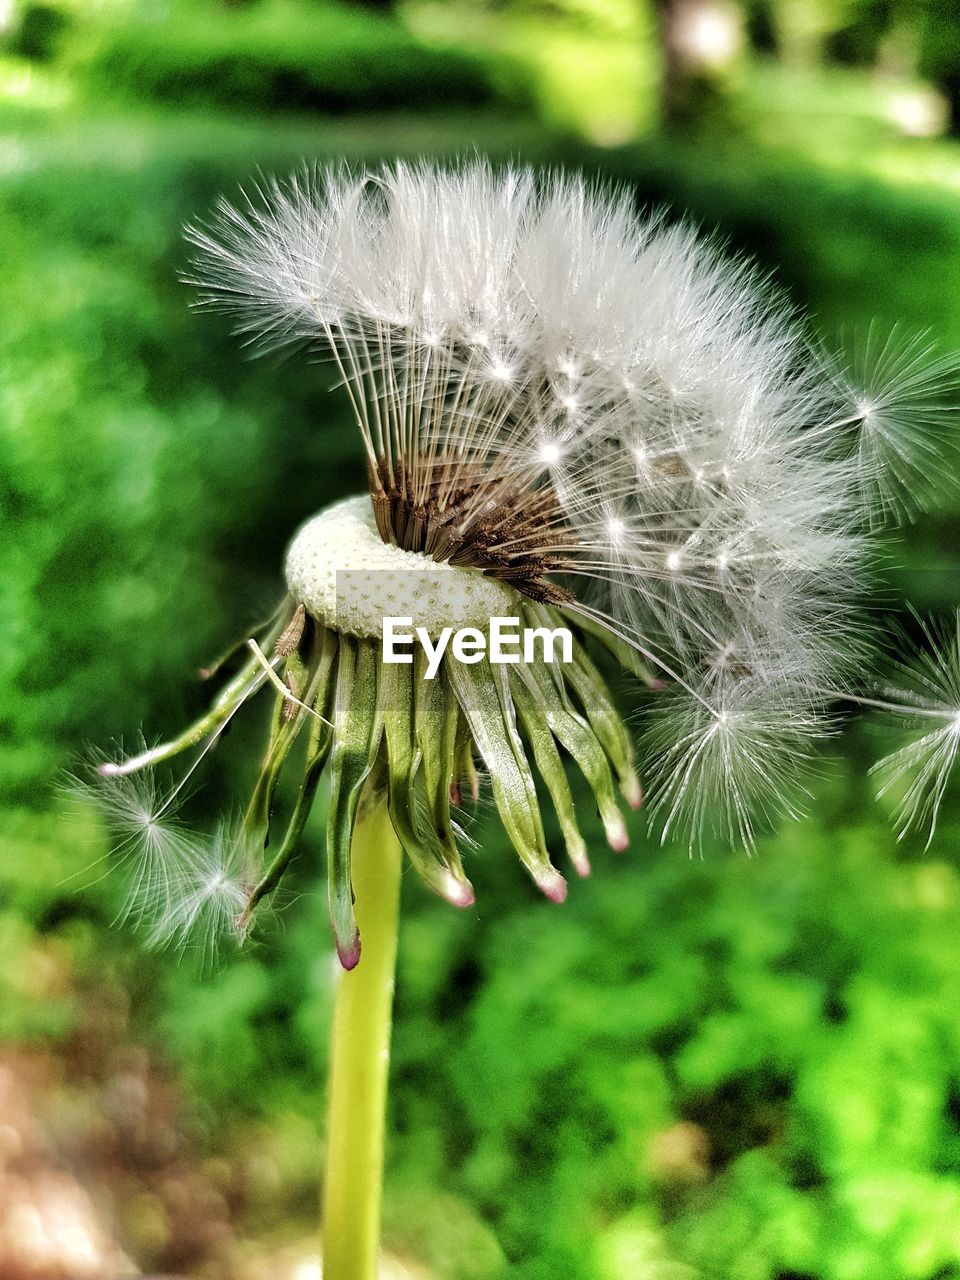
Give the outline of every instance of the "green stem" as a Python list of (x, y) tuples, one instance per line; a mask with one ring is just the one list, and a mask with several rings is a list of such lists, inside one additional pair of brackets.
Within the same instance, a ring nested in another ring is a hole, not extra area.
[(356, 968), (339, 974), (332, 1035), (323, 1233), (324, 1280), (375, 1280), (378, 1271), (380, 1212), (388, 1065), (398, 921), (401, 851), (384, 802), (367, 795), (362, 802), (352, 841), (351, 856), (356, 918), (362, 938), (362, 953)]

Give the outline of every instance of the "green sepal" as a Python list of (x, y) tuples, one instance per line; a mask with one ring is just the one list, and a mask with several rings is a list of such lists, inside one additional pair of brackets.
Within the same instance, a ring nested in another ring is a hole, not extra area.
[(617, 772), (621, 793), (632, 808), (640, 807), (642, 792), (634, 767), (633, 747), (620, 714), (601, 675), (581, 647), (575, 651), (573, 663), (567, 668), (566, 677), (575, 689), (584, 706), (588, 720)]
[(354, 914), (350, 866), (350, 846), (360, 794), (377, 756), (383, 725), (377, 693), (378, 656), (372, 643), (341, 635), (334, 714), (334, 743), (330, 761), (331, 791), (327, 822), (328, 891), (330, 914), (340, 961), (345, 969), (353, 969), (360, 957), (360, 939)]
[(459, 721), (453, 773), (451, 779), (451, 793), (456, 792), (456, 805), (463, 805), (465, 785), (467, 794), (474, 803), (480, 798), (480, 780), (473, 754), (473, 743), (469, 725), (461, 713)]
[[(642, 801), (642, 790), (634, 768), (634, 756), (633, 747), (625, 726), (604, 679), (582, 645), (574, 645), (573, 661), (563, 665), (563, 677), (576, 693), (583, 707), (586, 718), (603, 749), (614, 766), (622, 796), (632, 808), (638, 808)], [(559, 626), (564, 624), (562, 614), (533, 604), (526, 610), (543, 625)]]
[[(281, 770), (307, 719), (316, 720), (306, 709), (278, 694), (271, 724), (271, 734), (263, 764), (243, 820), (243, 830), (247, 849), (253, 858), (268, 844), (270, 820), (276, 786)], [(284, 674), (290, 673), (299, 691), (297, 695), (308, 707), (314, 707), (318, 699), (319, 689), (324, 673), (322, 657), (311, 676), (307, 667), (296, 653), (291, 653), (284, 664)]]
[(574, 804), (566, 774), (553, 734), (543, 718), (538, 703), (521, 678), (515, 675), (511, 679), (511, 691), (524, 733), (532, 748), (538, 770), (549, 792), (562, 832), (568, 856), (579, 876), (589, 875), (590, 868), (585, 842), (576, 822)]
[[(258, 904), (276, 888), (294, 855), (314, 798), (332, 743), (332, 732), (326, 720), (332, 709), (338, 647), (336, 635), (325, 630), (317, 643), (320, 651), (314, 676), (310, 685), (310, 705), (318, 715), (310, 717), (310, 729), (303, 778), (282, 840), (269, 866), (251, 893), (239, 923), (240, 929), (245, 929)], [(307, 713), (301, 710), (299, 715), (306, 717)]]
[(450, 784), (455, 772), (458, 725), (461, 719), (458, 701), (442, 671), (432, 680), (425, 679), (426, 657), (422, 650), (416, 654), (413, 677), (414, 734), (421, 761), (420, 781), (429, 829), (428, 839), (447, 871), (448, 877), (443, 895), (458, 905), (470, 905), (474, 900), (473, 890), (464, 870), (452, 825), (450, 809)]
[(106, 777), (123, 776), (148, 766), (153, 767), (200, 743), (204, 738), (216, 736), (245, 701), (256, 693), (266, 679), (262, 667), (252, 658), (229, 682), (219, 694), (208, 711), (173, 739), (128, 758), (118, 764), (104, 762), (98, 766), (99, 772)]
[[(435, 893), (458, 905), (466, 905), (463, 889), (451, 881), (450, 873), (434, 852), (436, 842), (425, 838), (418, 810), (416, 780), (421, 764), (421, 753), (415, 737), (413, 714), (413, 670), (410, 664), (381, 664), (379, 690), (384, 712), (384, 728), (387, 758), (387, 804), (393, 827), (404, 849), (420, 876)], [(463, 881), (469, 890), (469, 881)]]
[[(610, 846), (621, 851), (627, 844), (626, 828), (619, 807), (609, 758), (591, 723), (574, 708), (549, 667), (539, 663), (522, 663), (516, 669), (516, 678), (522, 681), (535, 699), (541, 715), (553, 735), (573, 758), (591, 786)], [(563, 664), (563, 679), (568, 679), (574, 664)]]
[[(283, 660), (283, 682), (295, 698), (310, 705), (311, 701), (308, 685), (310, 678), (310, 670), (300, 654), (299, 650), (294, 650)], [(290, 699), (282, 698), (281, 719), (291, 721), (304, 713), (303, 709)]]
[(565, 881), (551, 863), (546, 848), (535, 785), (516, 725), (514, 709), (504, 668), (485, 662), (469, 665), (453, 661), (443, 665), (469, 724), (476, 746), (490, 774), (493, 795), (505, 829), (516, 851), (538, 886), (555, 901), (562, 901), (566, 891)]

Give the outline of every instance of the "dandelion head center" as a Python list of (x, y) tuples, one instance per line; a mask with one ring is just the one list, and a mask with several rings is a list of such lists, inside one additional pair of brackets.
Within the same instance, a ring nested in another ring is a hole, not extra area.
[(569, 568), (567, 554), (557, 549), (558, 542), (569, 547), (573, 538), (552, 486), (531, 484), (527, 478), (491, 466), (488, 457), (474, 458), (440, 452), (437, 456), (415, 452), (396, 460), (381, 459), (369, 472), (370, 493), (377, 531), (384, 542), (453, 567), (478, 570), (541, 603), (564, 604), (571, 600), (570, 592), (545, 576)]
[(474, 570), (438, 561), (421, 552), (407, 550), (382, 540), (369, 499), (364, 494), (336, 503), (309, 520), (294, 537), (287, 554), (285, 568), (288, 590), (310, 615), (329, 627), (358, 637), (380, 637), (385, 616), (412, 617), (414, 626), (422, 626), (434, 637), (445, 627), (485, 626), (492, 616), (510, 616), (517, 612), (518, 593), (508, 585)]

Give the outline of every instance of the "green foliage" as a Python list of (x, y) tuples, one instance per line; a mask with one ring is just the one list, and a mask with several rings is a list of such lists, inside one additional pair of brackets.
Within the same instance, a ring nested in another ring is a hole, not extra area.
[[(576, 887), (568, 920), (539, 905), (485, 912), (483, 921), (455, 927), (418, 916), (403, 935), (395, 1098), (396, 1160), (423, 1161), (423, 1134), (430, 1135), (429, 1175), (485, 1209), (517, 1277), (598, 1277), (630, 1237), (651, 1256), (688, 1264), (696, 1275), (767, 1280), (790, 1273), (840, 1280), (867, 1275), (926, 1278), (960, 1265), (957, 1231), (960, 1051), (955, 1013), (960, 987), (960, 958), (953, 943), (960, 920), (960, 876), (944, 861), (897, 862), (888, 832), (873, 823), (840, 828), (793, 827), (751, 862), (716, 855), (692, 864), (678, 851), (641, 849), (637, 861), (601, 866), (594, 882)], [(702, 1154), (682, 1147), (692, 1125), (701, 1134)], [(423, 1031), (442, 1026), (442, 1046)]]
[(960, 32), (958, 28), (958, 7), (954, 0), (926, 0), (919, 5), (919, 48), (920, 62), (924, 73), (936, 80), (956, 80), (958, 73), (958, 57), (960, 53)]
[(132, 12), (126, 20), (88, 30), (77, 42), (78, 64), (99, 96), (107, 84), (132, 95), (164, 102), (272, 111), (323, 111), (436, 108), (448, 103), (475, 106), (499, 100), (518, 104), (525, 100), (520, 70), (507, 57), (487, 55), (453, 45), (428, 45), (416, 39), (393, 17), (346, 5), (273, 2), (232, 9), (212, 4), (181, 4), (163, 18)]
[(70, 19), (62, 9), (53, 4), (39, 3), (30, 3), (24, 5), (15, 19), (10, 33), (3, 42), (9, 52), (24, 58), (41, 62), (51, 60), (58, 51), (61, 40), (70, 23)]
[[(5, 788), (25, 796), (86, 739), (103, 743), (146, 719), (146, 687), (154, 707), (172, 703), (152, 724), (161, 733), (183, 716), (183, 678), (277, 601), (277, 565), (296, 512), (306, 516), (348, 480), (349, 437), (342, 431), (304, 441), (328, 379), (309, 366), (289, 383), (283, 404), (276, 401), (276, 371), (265, 365), (244, 366), (223, 326), (203, 322), (188, 310), (189, 295), (175, 277), (186, 264), (179, 233), (184, 220), (212, 204), (212, 189), (190, 180), (189, 167), (160, 165), (131, 180), (103, 173), (45, 174), (9, 188), (1, 236), (10, 257), (0, 287), (7, 323), (0, 338), (0, 438), (5, 462), (0, 488), (4, 524), (17, 532), (0, 545), (5, 602), (0, 618), (0, 712), (5, 729), (0, 748)], [(236, 529), (236, 511), (246, 511), (244, 528)], [(197, 689), (191, 705), (198, 708), (207, 695)]]

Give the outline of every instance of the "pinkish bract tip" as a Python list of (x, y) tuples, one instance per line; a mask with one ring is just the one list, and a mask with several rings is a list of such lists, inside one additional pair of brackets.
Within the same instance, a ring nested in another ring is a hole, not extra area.
[(355, 968), (359, 961), (361, 953), (361, 945), (358, 933), (349, 944), (345, 945), (338, 941), (336, 945), (339, 962), (345, 971), (349, 971)]
[(612, 820), (606, 824), (606, 836), (608, 844), (612, 850), (619, 853), (625, 851), (629, 844), (629, 838), (625, 824), (621, 818), (615, 821)]
[(537, 880), (538, 886), (545, 895), (552, 901), (559, 904), (563, 903), (567, 895), (567, 883), (563, 876), (556, 872), (551, 875), (545, 875)]
[(640, 808), (643, 802), (643, 791), (642, 786), (638, 778), (633, 774), (630, 779), (623, 786), (622, 791), (625, 799), (631, 809), (636, 810)]
[(119, 776), (122, 772), (122, 766), (114, 762), (106, 761), (97, 765), (97, 773), (103, 777), (111, 778)]
[(475, 904), (475, 895), (473, 887), (469, 881), (459, 879), (448, 873), (444, 878), (444, 896), (448, 902), (459, 908), (465, 908)]

